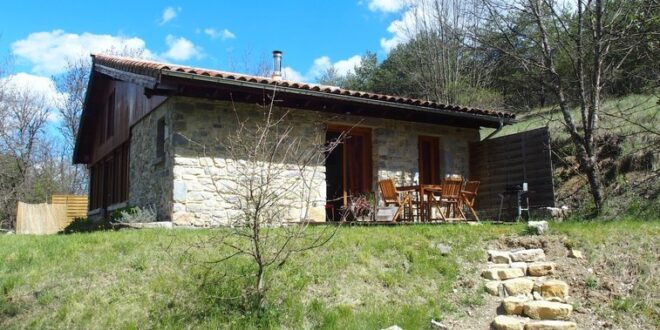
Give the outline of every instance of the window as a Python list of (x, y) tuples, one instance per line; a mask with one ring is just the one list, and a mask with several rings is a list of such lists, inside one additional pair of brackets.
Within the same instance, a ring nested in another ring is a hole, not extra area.
[(165, 133), (166, 128), (165, 123), (165, 118), (160, 118), (157, 122), (156, 145), (156, 156), (158, 160), (162, 159), (165, 155)]
[(107, 106), (106, 115), (107, 115), (106, 122), (106, 135), (107, 133), (106, 139), (113, 137), (114, 133), (114, 127), (115, 105), (115, 92), (113, 89), (113, 91), (108, 98), (107, 102)]

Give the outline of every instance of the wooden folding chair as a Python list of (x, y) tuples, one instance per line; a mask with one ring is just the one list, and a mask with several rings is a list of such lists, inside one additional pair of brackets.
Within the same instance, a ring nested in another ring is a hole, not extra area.
[[(480, 182), (478, 181), (468, 181), (465, 186), (461, 192), (461, 201), (470, 211), (477, 221), (480, 221), (474, 207), (474, 203), (476, 198), (477, 192)], [(460, 207), (462, 210), (462, 205)]]
[[(442, 220), (455, 219), (464, 220), (465, 216), (460, 207), (461, 199), (461, 191), (463, 180), (454, 178), (444, 178), (441, 184), (441, 194), (438, 202), (434, 203), (437, 207)], [(446, 215), (442, 215), (442, 211), (440, 208), (444, 206)], [(453, 218), (451, 216), (453, 211)]]
[(404, 208), (408, 207), (408, 215), (412, 218), (412, 195), (408, 192), (401, 192), (397, 191), (393, 180), (391, 179), (384, 180), (378, 181), (378, 183), (385, 206), (393, 205), (398, 207), (393, 218), (393, 222), (396, 222), (399, 217), (404, 213)]

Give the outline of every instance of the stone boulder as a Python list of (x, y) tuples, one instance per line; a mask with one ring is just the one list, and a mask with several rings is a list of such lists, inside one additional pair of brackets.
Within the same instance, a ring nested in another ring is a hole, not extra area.
[(545, 252), (541, 249), (526, 249), (517, 251), (510, 253), (511, 260), (515, 262), (528, 262), (541, 261), (545, 259)]
[(488, 252), (489, 260), (496, 264), (509, 264), (511, 263), (511, 259), (508, 251), (504, 251), (488, 250)]
[(526, 278), (514, 278), (516, 279), (511, 279), (501, 282), (507, 295), (511, 296), (520, 295), (525, 295), (530, 294), (532, 290), (535, 282), (530, 279)]
[(542, 320), (563, 320), (569, 318), (571, 313), (573, 309), (572, 305), (557, 302), (543, 301), (536, 300), (524, 303), (524, 314), (533, 319)]
[(528, 265), (526, 262), (512, 262), (510, 265), (511, 268), (520, 268), (525, 274), (527, 273), (527, 269)]
[(546, 221), (529, 221), (527, 225), (528, 230), (529, 232), (537, 235), (541, 235), (545, 234), (548, 230), (549, 229), (548, 222)]
[(524, 324), (522, 320), (518, 318), (503, 315), (499, 315), (493, 321), (492, 325), (495, 330), (524, 330)]
[(534, 262), (527, 265), (527, 274), (530, 276), (545, 276), (554, 274), (555, 270), (555, 263), (551, 262)]
[(527, 330), (577, 330), (577, 326), (575, 322), (555, 320), (543, 320), (541, 321), (532, 321), (526, 324), (524, 329)]
[(503, 288), (502, 285), (500, 281), (495, 280), (493, 281), (488, 281), (485, 285), (485, 291), (494, 296), (501, 296), (503, 291), (502, 292)]
[(571, 249), (570, 251), (569, 249), (568, 257), (579, 259), (583, 259), (584, 258), (583, 253), (579, 250)]
[(525, 275), (521, 269), (515, 268), (491, 268), (482, 271), (481, 276), (484, 278), (491, 280), (504, 280), (514, 278), (522, 277)]
[(569, 294), (569, 287), (567, 283), (563, 281), (559, 280), (549, 280), (540, 285), (539, 292), (543, 298), (549, 298), (556, 297), (563, 300), (567, 298)]
[(510, 315), (523, 315), (524, 304), (529, 300), (526, 296), (510, 296), (503, 300), (501, 305), (503, 310), (505, 314)]

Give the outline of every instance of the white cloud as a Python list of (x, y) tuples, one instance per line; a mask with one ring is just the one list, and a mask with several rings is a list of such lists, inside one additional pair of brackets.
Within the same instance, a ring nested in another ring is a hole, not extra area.
[(181, 10), (181, 7), (174, 8), (174, 7), (169, 6), (164, 9), (161, 17), (160, 24), (161, 25), (163, 25), (175, 18)]
[(283, 79), (298, 82), (304, 82), (308, 81), (308, 80), (304, 75), (290, 67), (285, 67), (282, 69), (282, 73)]
[(410, 40), (415, 33), (415, 31), (425, 28), (425, 24), (436, 21), (433, 17), (433, 0), (418, 0), (414, 1), (410, 1), (400, 8), (398, 9), (405, 9), (399, 18), (390, 23), (387, 29), (388, 32), (392, 34), (390, 38), (381, 38), (380, 43), (382, 49), (388, 53), (398, 45)]
[(333, 63), (329, 56), (322, 56), (315, 59), (312, 65), (306, 73), (299, 72), (290, 67), (285, 67), (283, 70), (283, 75), (284, 79), (289, 80), (303, 82), (309, 82), (314, 81), (325, 73), (329, 69), (333, 67), (339, 75), (344, 76), (350, 73), (354, 72), (355, 67), (361, 64), (361, 55), (355, 55), (347, 59), (337, 61)]
[[(5, 89), (10, 90), (14, 89), (18, 91), (26, 91), (30, 93), (29, 95), (39, 98), (43, 98), (46, 106), (51, 109), (61, 106), (66, 100), (66, 94), (58, 92), (55, 85), (55, 82), (49, 77), (33, 75), (28, 73), (20, 72), (0, 79), (0, 83)], [(51, 121), (55, 121), (58, 119), (56, 111), (51, 111), (49, 119)]]
[(397, 12), (403, 8), (406, 4), (406, 0), (368, 0), (368, 8), (372, 11), (379, 11), (388, 13), (392, 13)]
[(141, 50), (144, 58), (154, 58), (153, 53), (146, 49), (145, 41), (137, 37), (113, 36), (114, 35), (85, 33), (80, 34), (66, 33), (62, 30), (47, 31), (31, 33), (26, 38), (12, 43), (11, 48), (18, 61), (26, 61), (32, 64), (32, 72), (43, 75), (51, 75), (60, 73), (64, 71), (68, 60), (89, 56), (91, 52), (102, 52), (114, 49), (119, 50), (124, 49)]
[(361, 55), (354, 55), (352, 57), (332, 63), (331, 59), (327, 56), (323, 56), (315, 59), (312, 66), (306, 75), (309, 78), (314, 79), (319, 77), (326, 72), (329, 68), (333, 67), (338, 75), (344, 76), (350, 73), (353, 73), (356, 66), (360, 67), (361, 63)]
[(222, 30), (217, 30), (213, 28), (207, 28), (202, 31), (212, 39), (218, 39), (218, 38), (224, 41), (230, 39), (235, 39), (236, 35), (232, 32), (226, 28)]
[(188, 60), (192, 58), (202, 58), (202, 51), (201, 47), (197, 46), (187, 39), (183, 37), (176, 37), (172, 35), (167, 35), (166, 42), (169, 48), (165, 53), (159, 54), (164, 58), (174, 60), (183, 61)]

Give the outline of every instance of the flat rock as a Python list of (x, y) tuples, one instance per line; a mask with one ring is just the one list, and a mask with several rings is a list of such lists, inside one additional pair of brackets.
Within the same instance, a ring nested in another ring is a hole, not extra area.
[(545, 276), (554, 274), (555, 270), (555, 263), (551, 262), (534, 262), (527, 265), (527, 274), (530, 276)]
[(545, 259), (545, 252), (541, 249), (526, 249), (510, 253), (511, 260), (515, 262), (528, 262), (541, 261)]
[(507, 264), (511, 263), (511, 259), (508, 251), (506, 251), (488, 250), (489, 260), (496, 264)]
[(540, 321), (532, 321), (526, 324), (524, 329), (527, 330), (577, 330), (577, 326), (575, 322), (568, 321), (552, 320), (544, 320)]
[(546, 221), (529, 221), (527, 225), (528, 229), (528, 231), (534, 234), (541, 235), (545, 234), (548, 230), (549, 229), (548, 222)]
[(499, 281), (493, 280), (495, 281), (489, 281), (485, 284), (485, 288), (488, 293), (494, 296), (501, 296), (502, 288), (502, 283)]
[(579, 250), (571, 249), (570, 251), (569, 249), (568, 257), (579, 259), (583, 259), (584, 258), (583, 253)]
[(512, 268), (518, 268), (522, 269), (525, 274), (527, 273), (528, 264), (525, 262), (512, 262), (509, 266)]
[(387, 328), (381, 329), (384, 330), (403, 330), (402, 328), (397, 325), (393, 325)]
[(498, 270), (499, 271), (505, 268), (491, 268), (482, 271), (481, 276), (486, 279), (493, 280), (498, 280), (500, 279), (498, 274)]
[(540, 285), (539, 292), (543, 298), (548, 298), (555, 297), (563, 299), (567, 299), (569, 292), (569, 287), (567, 283), (563, 281), (559, 280), (549, 280), (544, 282)]
[(521, 270), (523, 269), (515, 268), (507, 268), (505, 269), (498, 269), (497, 272), (498, 278), (501, 280), (505, 280), (515, 278), (517, 278), (525, 276), (525, 273)]
[(528, 316), (533, 319), (542, 320), (562, 320), (567, 319), (570, 315), (573, 309), (572, 305), (556, 302), (545, 301), (539, 300), (529, 301), (524, 304), (524, 314)]
[(501, 304), (502, 308), (507, 315), (522, 315), (524, 308), (524, 303), (528, 301), (528, 298), (525, 296), (511, 296), (504, 299)]
[(530, 294), (532, 290), (534, 285), (534, 281), (530, 279), (526, 278), (516, 278), (514, 279), (510, 279), (502, 282), (503, 287), (505, 292), (510, 296), (521, 295), (525, 295)]
[(507, 316), (502, 315), (498, 315), (494, 320), (492, 324), (494, 329), (499, 330), (524, 330), (524, 324), (522, 320), (518, 318)]

